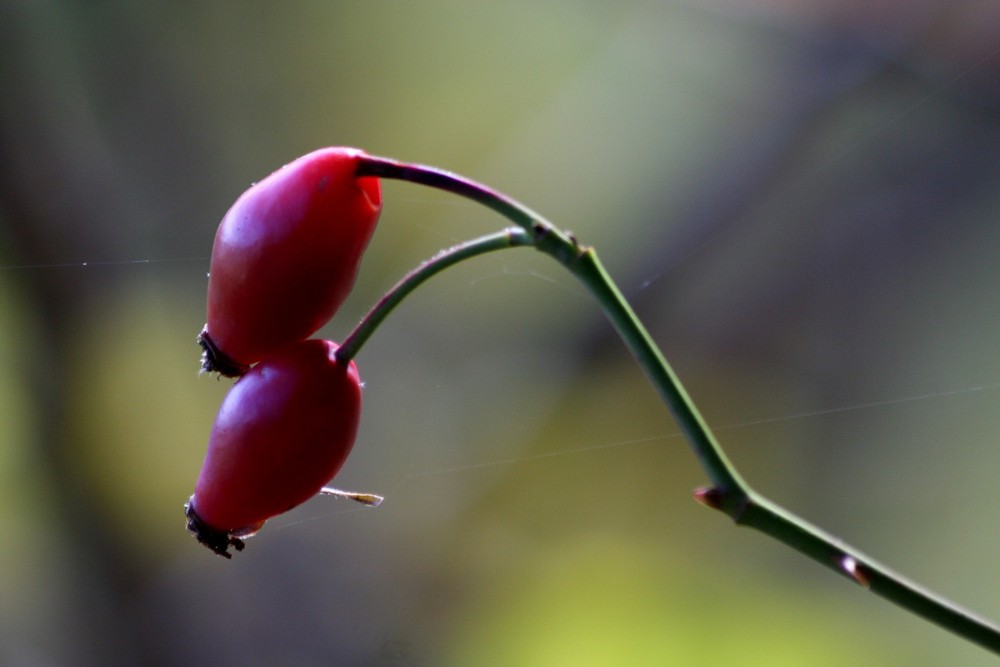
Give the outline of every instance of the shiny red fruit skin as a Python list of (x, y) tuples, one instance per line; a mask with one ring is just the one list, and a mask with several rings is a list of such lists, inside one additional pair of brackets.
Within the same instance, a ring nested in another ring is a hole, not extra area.
[(381, 210), (380, 182), (376, 177), (355, 178), (356, 167), (365, 154), (357, 149), (335, 147), (317, 150), (291, 162), (245, 191), (228, 211), (219, 225), (212, 250), (207, 299), (206, 349), (213, 348), (232, 369), (209, 367), (227, 374), (238, 374), (277, 348), (309, 337), (330, 319), (353, 287), (363, 253), (373, 233)]
[(313, 496), (339, 471), (354, 443), (361, 411), (361, 382), (354, 362), (344, 365), (335, 359), (336, 344), (330, 341), (308, 340), (283, 348), (251, 369), (237, 381), (222, 403), (211, 433), (208, 449), (189, 507), (203, 526), (219, 533), (238, 536), (251, 534), (268, 519), (297, 506)]

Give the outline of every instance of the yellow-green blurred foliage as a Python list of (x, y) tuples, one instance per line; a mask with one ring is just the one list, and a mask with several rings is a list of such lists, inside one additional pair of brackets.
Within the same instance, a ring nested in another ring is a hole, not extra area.
[[(1000, 10), (975, 2), (553, 2), (428, 2), (152, 3), (11, 2), (0, 6), (0, 451), (0, 665), (691, 665), (987, 665), (992, 657), (691, 501), (691, 490), (706, 482), (667, 413), (585, 292), (552, 261), (527, 248), (486, 256), (433, 278), (392, 315), (357, 358), (366, 386), (362, 433), (337, 485), (387, 496), (375, 512), (320, 498), (272, 521), (230, 562), (214, 557), (185, 533), (182, 506), (193, 489), (214, 414), (230, 383), (196, 373), (208, 258), (217, 221), (245, 187), (303, 152), (339, 143), (463, 173), (503, 190), (595, 246), (746, 477), (758, 488), (875, 557), (987, 616), (1000, 617), (996, 529), (1000, 375), (1000, 189)], [(441, 193), (387, 181), (384, 212), (353, 295), (323, 334), (340, 339), (397, 277), (437, 250), (506, 225), (490, 212)]]

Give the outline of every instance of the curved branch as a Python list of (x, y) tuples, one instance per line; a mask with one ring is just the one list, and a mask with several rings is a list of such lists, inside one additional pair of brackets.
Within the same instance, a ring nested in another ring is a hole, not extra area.
[[(702, 504), (726, 513), (738, 524), (755, 528), (905, 609), (991, 651), (1000, 654), (1000, 628), (895, 573), (752, 490), (730, 462), (669, 364), (600, 262), (593, 248), (581, 246), (572, 235), (560, 230), (534, 212), (514, 200), (483, 185), (447, 171), (366, 155), (359, 164), (358, 175), (401, 179), (461, 195), (494, 210), (523, 228), (516, 245), (530, 244), (556, 259), (582, 282), (593, 295), (660, 396), (670, 410), (713, 486), (696, 491), (695, 496)], [(441, 267), (424, 265), (394, 288), (396, 292), (369, 328), (373, 329), (395, 304), (427, 277), (463, 259), (486, 250), (508, 247), (502, 243), (477, 245), (474, 241), (467, 256), (447, 253)], [(360, 344), (350, 339), (346, 355), (355, 353)]]

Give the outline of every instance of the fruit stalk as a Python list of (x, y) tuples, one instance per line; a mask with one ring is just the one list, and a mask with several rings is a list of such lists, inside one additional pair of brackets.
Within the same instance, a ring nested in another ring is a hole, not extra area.
[[(559, 229), (521, 203), (472, 180), (436, 168), (367, 155), (359, 162), (357, 175), (399, 179), (440, 189), (463, 196), (494, 210), (521, 227), (535, 248), (553, 257), (579, 279), (593, 295), (660, 396), (671, 411), (712, 485), (695, 491), (695, 498), (706, 506), (724, 512), (739, 525), (755, 528), (858, 584), (909, 611), (991, 651), (1000, 654), (1000, 628), (903, 577), (752, 490), (730, 462), (669, 364), (601, 263), (593, 249), (581, 245), (572, 235)], [(393, 289), (402, 293), (412, 291), (407, 278)], [(426, 268), (408, 279), (422, 282)], [(355, 342), (350, 353), (355, 355), (362, 344)], [(399, 302), (388, 294), (385, 303)]]

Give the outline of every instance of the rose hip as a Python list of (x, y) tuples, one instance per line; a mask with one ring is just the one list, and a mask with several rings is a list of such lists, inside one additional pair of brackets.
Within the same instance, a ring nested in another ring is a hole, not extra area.
[(317, 150), (293, 161), (249, 188), (231, 207), (219, 225), (212, 250), (207, 299), (207, 323), (198, 339), (205, 351), (203, 368), (231, 376), (242, 375), (249, 367), (283, 345), (306, 339), (327, 323), (353, 287), (363, 253), (375, 229), (381, 208), (380, 182), (376, 177), (355, 177), (357, 166), (364, 154), (361, 150), (335, 147)]
[(211, 432), (207, 453), (191, 499), (187, 503), (188, 527), (202, 543), (220, 555), (229, 558), (228, 547), (243, 548), (242, 538), (254, 534), (269, 518), (289, 510), (324, 490), (324, 485), (340, 470), (354, 443), (361, 411), (361, 384), (354, 361), (344, 365), (335, 358), (336, 344), (330, 341), (307, 340), (283, 348), (255, 366), (237, 381), (223, 402)]

